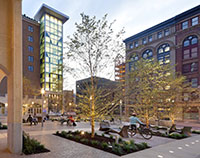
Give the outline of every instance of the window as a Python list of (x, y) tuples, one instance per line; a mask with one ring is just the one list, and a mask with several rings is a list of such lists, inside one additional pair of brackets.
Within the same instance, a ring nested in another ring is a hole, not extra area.
[(134, 69), (134, 65), (136, 61), (137, 62), (139, 59), (138, 55), (132, 55), (130, 58), (129, 67), (129, 71), (133, 71), (131, 70)]
[(170, 62), (170, 45), (167, 43), (163, 44), (158, 48), (157, 54), (158, 62), (161, 64), (166, 64)]
[(130, 43), (129, 45), (129, 49), (133, 49), (133, 43)]
[(198, 24), (198, 17), (194, 17), (196, 18), (192, 18), (192, 26), (193, 26)]
[(183, 71), (182, 69), (183, 73), (196, 72), (198, 69), (198, 63), (197, 62), (193, 62), (193, 63), (183, 65)]
[(32, 36), (28, 36), (28, 41), (33, 42), (33, 37)]
[(187, 28), (188, 28), (188, 21), (186, 21), (182, 23), (182, 28), (183, 30)]
[(162, 32), (158, 32), (157, 37), (158, 39), (162, 37)]
[(28, 46), (28, 50), (29, 52), (33, 52), (33, 47), (32, 46)]
[(34, 61), (34, 57), (32, 56), (28, 56), (28, 60), (29, 62), (33, 62)]
[(148, 36), (148, 41), (151, 42), (152, 40), (152, 35)]
[(142, 43), (145, 44), (147, 43), (146, 38), (143, 38)]
[(28, 66), (28, 70), (31, 72), (35, 71), (34, 70), (34, 67), (32, 66)]
[(151, 49), (148, 49), (144, 51), (142, 55), (143, 59), (151, 59), (153, 57), (153, 53)]
[(191, 85), (193, 88), (197, 88), (198, 86), (198, 78), (192, 78), (191, 81)]
[(169, 34), (169, 29), (165, 29), (164, 34), (166, 36), (170, 35)]
[(185, 39), (183, 42), (183, 49), (182, 47), (183, 51), (183, 59), (188, 59), (197, 58), (198, 56), (198, 40), (197, 36), (193, 35), (192, 35), (190, 36), (189, 36), (186, 38)]
[(28, 26), (28, 30), (31, 32), (33, 32), (33, 27), (32, 26)]
[(137, 40), (134, 44), (135, 47), (138, 47), (138, 42)]

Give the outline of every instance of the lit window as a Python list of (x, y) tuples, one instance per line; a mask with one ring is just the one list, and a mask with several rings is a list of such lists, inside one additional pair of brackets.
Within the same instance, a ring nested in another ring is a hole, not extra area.
[(170, 35), (169, 34), (169, 29), (165, 29), (164, 34), (166, 36)]
[(33, 42), (33, 37), (32, 36), (28, 36), (28, 40), (29, 42)]
[(151, 42), (152, 40), (152, 35), (148, 36), (148, 41)]
[(32, 46), (28, 46), (28, 50), (29, 52), (33, 52), (33, 47)]
[(142, 43), (145, 44), (147, 43), (146, 38), (143, 38)]
[(34, 57), (32, 56), (28, 56), (28, 60), (29, 62), (33, 62), (34, 61)]
[(32, 26), (28, 26), (28, 30), (31, 32), (33, 32), (33, 27)]
[(158, 32), (157, 37), (158, 39), (162, 37), (162, 32)]
[(192, 26), (199, 24), (198, 23), (198, 17), (196, 17), (192, 19)]
[(28, 70), (31, 72), (35, 71), (34, 70), (34, 67), (32, 66), (28, 66)]
[(182, 23), (182, 28), (183, 30), (187, 28), (188, 28), (188, 21), (186, 21)]

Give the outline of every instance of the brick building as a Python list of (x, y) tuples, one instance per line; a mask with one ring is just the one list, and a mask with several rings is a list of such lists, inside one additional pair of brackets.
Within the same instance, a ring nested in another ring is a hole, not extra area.
[[(200, 35), (200, 5), (193, 8), (171, 18), (165, 21), (150, 28), (132, 36), (124, 40), (126, 47), (126, 75), (130, 70), (134, 63), (141, 58), (146, 59), (153, 58), (161, 64), (169, 64), (176, 65), (176, 71), (186, 76), (189, 82), (191, 82), (192, 86), (197, 88), (200, 84), (200, 53), (200, 41), (199, 43)], [(188, 110), (184, 111), (184, 115), (185, 119), (200, 120), (200, 103), (191, 102), (190, 106)], [(126, 106), (129, 106), (131, 104), (131, 100), (126, 100)]]

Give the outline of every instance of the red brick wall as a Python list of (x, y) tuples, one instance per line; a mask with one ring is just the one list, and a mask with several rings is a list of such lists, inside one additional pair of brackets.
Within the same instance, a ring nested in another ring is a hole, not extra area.
[[(31, 81), (31, 84), (36, 88), (40, 89), (40, 57), (39, 36), (40, 27), (38, 23), (34, 21), (32, 22), (31, 22), (25, 18), (22, 22), (23, 26), (23, 76), (24, 76)], [(28, 56), (32, 56), (34, 57), (34, 61), (33, 62), (29, 62), (28, 60)], [(34, 67), (34, 71), (32, 72), (29, 71), (28, 68), (29, 65), (31, 65)], [(28, 39), (28, 37), (29, 35), (33, 37), (33, 42), (29, 42)], [(33, 47), (33, 52), (29, 52), (28, 49), (28, 47), (29, 45)], [(34, 31), (32, 32), (31, 33), (28, 29), (28, 26), (32, 26)]]

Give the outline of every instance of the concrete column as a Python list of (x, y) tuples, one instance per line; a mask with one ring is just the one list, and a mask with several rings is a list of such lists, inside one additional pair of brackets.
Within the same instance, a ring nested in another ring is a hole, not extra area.
[(7, 4), (5, 4), (9, 6), (9, 13), (8, 18), (10, 18), (7, 22), (8, 27), (10, 32), (8, 32), (10, 38), (10, 42), (8, 46), (10, 49), (8, 53), (9, 53), (8, 68), (9, 73), (8, 78), (8, 132), (8, 149), (13, 153), (21, 153), (22, 151), (22, 19), (21, 4), (21, 0), (6, 0)]
[(199, 115), (199, 123), (200, 121), (200, 107), (198, 107)]

